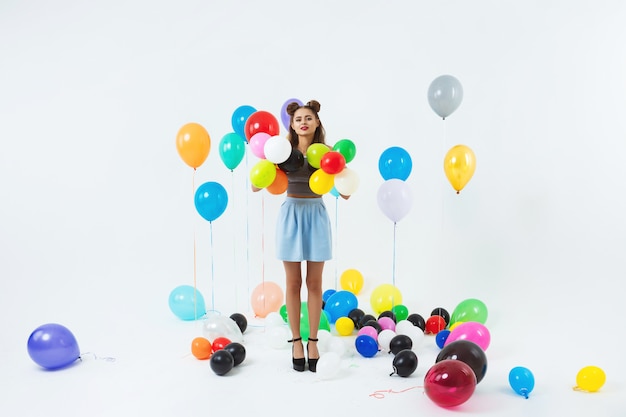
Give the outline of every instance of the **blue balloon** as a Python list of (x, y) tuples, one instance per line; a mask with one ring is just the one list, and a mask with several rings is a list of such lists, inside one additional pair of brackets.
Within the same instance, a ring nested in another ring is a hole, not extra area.
[(80, 352), (76, 339), (69, 329), (59, 324), (49, 323), (39, 327), (32, 332), (28, 340), (27, 345), (28, 353), (33, 361), (44, 368), (53, 370), (62, 368), (71, 364), (80, 358)]
[(376, 355), (378, 351), (378, 343), (372, 336), (366, 335), (359, 335), (355, 340), (355, 346), (357, 351), (364, 357), (368, 358), (372, 357)]
[(400, 147), (390, 147), (382, 153), (379, 159), (379, 172), (385, 180), (394, 179), (398, 179), (405, 181), (409, 176), (412, 170), (412, 159), (406, 150)]
[(246, 138), (245, 131), (245, 127), (247, 120), (249, 116), (257, 111), (254, 107), (247, 105), (242, 105), (237, 108), (233, 113), (231, 117), (231, 124), (234, 131), (236, 133), (242, 138)]
[(436, 342), (437, 346), (442, 350), (448, 337), (450, 333), (450, 330), (446, 329), (445, 329), (438, 332), (435, 337)]
[(352, 310), (358, 307), (358, 300), (355, 294), (346, 290), (340, 290), (342, 291), (337, 291), (328, 298), (324, 305), (324, 310), (328, 313), (330, 322), (334, 324), (339, 317), (347, 317)]
[(169, 296), (169, 308), (176, 316), (183, 320), (194, 320), (205, 315), (206, 313), (205, 301), (201, 293), (195, 288), (189, 285), (181, 285), (172, 290)]
[(334, 185), (333, 187), (330, 191), (330, 194), (336, 198), (338, 198), (340, 195), (336, 188), (335, 187)]
[(524, 396), (527, 400), (529, 395), (534, 388), (535, 381), (532, 372), (528, 369), (524, 367), (519, 366), (511, 369), (509, 373), (509, 383), (512, 389), (518, 394)]
[(199, 214), (206, 220), (210, 222), (221, 216), (225, 210), (228, 204), (228, 196), (224, 187), (220, 184), (216, 182), (206, 182), (197, 189), (195, 195), (195, 206)]
[(327, 302), (330, 297), (337, 292), (335, 289), (329, 289), (323, 292), (322, 299), (324, 302)]

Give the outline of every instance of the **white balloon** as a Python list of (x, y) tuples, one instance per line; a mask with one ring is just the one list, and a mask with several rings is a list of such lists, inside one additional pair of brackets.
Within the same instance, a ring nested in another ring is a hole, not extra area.
[(264, 147), (264, 154), (266, 159), (271, 162), (278, 164), (285, 162), (291, 154), (292, 150), (291, 144), (288, 139), (280, 136), (272, 136), (265, 142)]
[(326, 348), (327, 348), (327, 352), (333, 352), (337, 354), (341, 357), (343, 357), (347, 351), (346, 345), (344, 342), (343, 338), (333, 336), (332, 338), (328, 340)]
[(334, 175), (334, 186), (337, 191), (342, 195), (349, 196), (353, 194), (357, 189), (360, 183), (360, 179), (358, 175), (354, 170), (345, 167), (342, 171)]
[(388, 352), (390, 351), (390, 343), (394, 336), (398, 335), (397, 334), (396, 332), (390, 329), (383, 329), (378, 335), (378, 340), (379, 346), (383, 351)]
[(271, 312), (266, 315), (265, 319), (265, 323), (266, 327), (282, 326), (286, 324), (282, 317), (278, 312)]
[(241, 330), (235, 321), (229, 317), (223, 316), (219, 314), (208, 314), (206, 319), (204, 320), (203, 331), (204, 336), (211, 342), (219, 337), (226, 337), (232, 342), (243, 342), (243, 336)]
[(328, 344), (329, 342), (333, 337), (330, 331), (323, 329), (319, 329), (317, 339), (318, 337), (318, 349), (321, 351), (327, 351), (328, 349)]
[(340, 369), (341, 361), (340, 355), (335, 352), (328, 352), (321, 356), (317, 364), (317, 370), (316, 368), (318, 378), (324, 380), (330, 379), (337, 375)]
[(271, 347), (275, 349), (285, 349), (291, 344), (287, 343), (290, 338), (290, 332), (287, 326), (273, 326), (265, 329), (265, 333), (267, 344)]
[(412, 330), (412, 328), (416, 328), (420, 330), (422, 330), (421, 329), (408, 320), (401, 320), (396, 323), (395, 333), (400, 334), (404, 334), (408, 335)]

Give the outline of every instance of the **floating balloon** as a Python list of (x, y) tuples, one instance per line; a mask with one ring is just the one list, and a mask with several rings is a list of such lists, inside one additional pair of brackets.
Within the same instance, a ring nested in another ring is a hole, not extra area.
[(237, 134), (241, 137), (247, 139), (245, 135), (245, 130), (246, 122), (250, 115), (251, 115), (257, 111), (254, 107), (247, 105), (243, 105), (236, 108), (231, 117), (231, 124), (234, 131)]
[(355, 346), (358, 353), (364, 357), (369, 358), (375, 356), (378, 351), (378, 344), (376, 340), (372, 337), (368, 335), (359, 335), (355, 340)]
[(265, 142), (263, 149), (264, 154), (266, 159), (274, 163), (279, 164), (285, 162), (289, 158), (291, 154), (292, 148), (291, 144), (289, 140), (283, 137), (279, 136), (273, 136), (268, 138)]
[(270, 194), (277, 195), (283, 194), (287, 190), (288, 184), (288, 178), (285, 172), (279, 169), (275, 170), (276, 175), (272, 183), (265, 188)]
[(168, 302), (170, 310), (179, 318), (183, 320), (194, 320), (206, 315), (206, 310), (204, 298), (198, 290), (192, 286), (186, 285), (182, 285), (173, 289), (170, 293)]
[(281, 108), (280, 115), (282, 123), (286, 130), (289, 130), (291, 117), (287, 112), (287, 108), (290, 104), (296, 102), (299, 106), (303, 106), (303, 102), (298, 99), (294, 98), (290, 98), (284, 102)]
[(354, 158), (356, 154), (356, 149), (355, 145), (351, 140), (347, 139), (342, 139), (335, 144), (332, 149), (340, 153), (344, 156), (346, 164), (351, 162)]
[(377, 193), (377, 203), (382, 212), (391, 220), (396, 223), (407, 215), (411, 208), (413, 199), (412, 192), (409, 186), (405, 181), (398, 179), (389, 179), (382, 183)]
[(277, 169), (275, 164), (265, 159), (262, 159), (255, 164), (252, 168), (250, 172), (250, 176), (251, 184), (256, 187), (261, 189), (265, 188), (269, 186), (273, 183), (276, 178), (277, 174)]
[(33, 331), (29, 337), (27, 343), (27, 351), (32, 360), (40, 366), (50, 370), (54, 370), (63, 368), (73, 363), (80, 358), (80, 351), (75, 337), (71, 331), (66, 327), (62, 325), (54, 323), (49, 323), (40, 326)]
[(247, 119), (245, 125), (245, 138), (250, 142), (252, 137), (256, 134), (261, 132), (271, 136), (279, 135), (280, 129), (279, 123), (273, 115), (266, 111), (260, 110), (251, 114)]
[(220, 158), (226, 167), (232, 171), (240, 164), (245, 154), (245, 140), (236, 133), (232, 132), (223, 136), (219, 145), (219, 152)]
[(488, 310), (484, 302), (474, 298), (470, 298), (462, 301), (456, 306), (449, 320), (450, 325), (459, 322), (466, 322), (470, 321), (477, 322), (484, 324), (486, 323), (488, 316)]
[(448, 180), (452, 186), (457, 192), (457, 195), (465, 187), (472, 177), (476, 168), (476, 158), (474, 152), (468, 147), (464, 145), (456, 145), (449, 150), (445, 156), (444, 161), (444, 171)]
[(533, 391), (535, 383), (534, 376), (528, 368), (518, 366), (511, 369), (509, 373), (509, 383), (512, 389), (518, 394), (528, 399), (529, 394)]
[(373, 310), (377, 315), (384, 311), (391, 310), (394, 306), (402, 303), (402, 296), (398, 288), (391, 284), (382, 284), (373, 289), (370, 296), (370, 303)]
[(312, 143), (307, 149), (306, 153), (306, 157), (308, 162), (313, 168), (320, 169), (321, 160), (324, 155), (330, 151), (327, 145), (320, 143)]
[(441, 75), (432, 81), (429, 87), (427, 94), (428, 102), (433, 111), (438, 115), (444, 119), (453, 113), (460, 105), (463, 99), (463, 89), (461, 84), (458, 79), (450, 75)]
[(334, 196), (338, 197), (340, 194), (346, 196), (351, 196), (357, 190), (360, 183), (360, 179), (358, 174), (353, 170), (349, 168), (345, 167), (343, 170), (334, 176), (334, 187), (337, 192)]
[(356, 269), (351, 268), (343, 271), (340, 277), (340, 285), (343, 290), (349, 291), (356, 295), (360, 292), (364, 284), (364, 279), (362, 273)]
[(379, 159), (379, 171), (384, 180), (397, 179), (404, 181), (408, 178), (412, 170), (412, 160), (408, 152), (404, 148), (395, 146), (386, 149), (381, 155)]
[(329, 174), (325, 172), (321, 169), (318, 169), (312, 173), (309, 179), (309, 186), (311, 190), (315, 193), (319, 195), (323, 195), (329, 192), (333, 188), (334, 184), (334, 175)]
[(461, 361), (455, 360), (443, 360), (432, 366), (427, 372), (424, 379), (424, 389), (427, 396), (438, 405), (442, 407), (452, 407), (460, 405), (466, 402), (471, 397), (475, 390), (476, 386), (476, 378), (474, 373), (470, 366)]
[(280, 308), (284, 301), (284, 294), (282, 288), (277, 283), (269, 281), (265, 281), (256, 286), (252, 292), (251, 297), (251, 305), (254, 312), (257, 317), (264, 318), (271, 312), (277, 312)]
[(604, 384), (606, 380), (606, 375), (604, 371), (600, 368), (596, 366), (585, 366), (577, 372), (576, 381), (576, 385), (574, 389), (579, 391), (594, 392), (598, 391)]
[(415, 352), (409, 349), (405, 349), (398, 352), (394, 357), (392, 362), (392, 366), (394, 371), (389, 375), (391, 376), (395, 374), (402, 377), (407, 377), (411, 375), (417, 368), (418, 364), (418, 360), (417, 356)]
[(345, 157), (340, 153), (336, 151), (327, 151), (322, 157), (320, 161), (320, 169), (327, 173), (332, 175), (339, 174), (344, 169), (346, 164)]
[(196, 191), (194, 202), (198, 213), (207, 221), (212, 222), (221, 216), (224, 212), (228, 204), (228, 195), (224, 187), (216, 182), (211, 181), (203, 183)]
[(203, 126), (197, 123), (187, 123), (180, 128), (177, 134), (176, 141), (176, 147), (180, 157), (189, 166), (196, 169), (204, 163), (209, 154), (211, 145), (211, 140), (209, 134)]
[(234, 366), (234, 359), (231, 353), (223, 349), (220, 349), (212, 354), (210, 361), (210, 366), (213, 371), (216, 375), (222, 376), (226, 374), (231, 371)]
[(200, 360), (205, 360), (210, 358), (212, 354), (212, 343), (207, 339), (203, 337), (197, 337), (192, 340), (191, 349), (192, 355), (196, 358)]
[(481, 347), (471, 341), (463, 340), (457, 340), (444, 346), (436, 358), (436, 362), (449, 359), (462, 361), (471, 367), (475, 374), (476, 378), (477, 384), (484, 378), (487, 370), (487, 358), (485, 353)]

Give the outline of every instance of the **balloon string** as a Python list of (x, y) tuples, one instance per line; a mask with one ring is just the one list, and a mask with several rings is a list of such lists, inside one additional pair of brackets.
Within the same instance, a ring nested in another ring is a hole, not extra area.
[[(262, 216), (261, 221), (262, 228), (261, 235), (261, 244), (262, 266), (261, 272), (262, 274), (263, 294), (265, 294), (264, 290), (265, 278), (265, 204), (264, 193), (261, 196), (261, 202), (262, 208), (261, 212)], [(266, 311), (266, 298), (264, 295), (263, 302), (264, 306), (263, 311)]]
[[(233, 272), (235, 272), (237, 268), (236, 259), (236, 240), (237, 239), (233, 238)], [(235, 189), (234, 180), (234, 170), (231, 169), (231, 193), (233, 197), (232, 199), (233, 201), (233, 207), (235, 206), (234, 195), (234, 187)], [(235, 305), (238, 309), (238, 280), (235, 284), (234, 288), (235, 294)], [(233, 212), (236, 212), (236, 209), (233, 208)]]
[(213, 235), (213, 231), (212, 222), (209, 222), (210, 228), (210, 239), (211, 261), (211, 299), (212, 311), (215, 311), (215, 307), (214, 286), (214, 256)]
[(394, 222), (393, 227), (393, 249), (392, 270), (392, 281), (394, 286), (395, 286), (395, 282), (396, 262), (396, 228), (397, 224), (398, 223)]
[[(197, 309), (197, 265), (196, 242), (196, 232), (195, 227), (192, 226), (193, 232), (193, 276), (194, 298), (194, 319), (198, 318)], [(197, 171), (195, 167), (194, 169), (192, 177), (192, 203), (195, 198), (195, 176)]]
[[(249, 189), (250, 191), (249, 177), (250, 176), (246, 175), (246, 204), (246, 243), (246, 270), (247, 292), (247, 299), (249, 300), (251, 296), (250, 289), (250, 245), (249, 222), (249, 215), (250, 211), (249, 204)], [(246, 150), (245, 154), (245, 158), (246, 172), (249, 172), (248, 163), (248, 153)]]
[(336, 291), (338, 287), (338, 237), (339, 233), (338, 224), (338, 197), (336, 197), (335, 200), (335, 285), (334, 287)]
[(418, 388), (425, 388), (422, 386), (413, 386), (399, 391), (395, 391), (391, 389), (384, 390), (380, 390), (374, 391), (371, 395), (370, 393), (369, 396), (377, 399), (384, 399), (385, 397), (385, 393), (392, 394), (399, 394), (404, 393), (410, 390)]
[(108, 362), (115, 362), (116, 360), (116, 358), (112, 357), (98, 357), (95, 353), (91, 352), (84, 352), (86, 353), (81, 353), (78, 358), (82, 362), (85, 355), (89, 355), (93, 357), (96, 360), (102, 360)]

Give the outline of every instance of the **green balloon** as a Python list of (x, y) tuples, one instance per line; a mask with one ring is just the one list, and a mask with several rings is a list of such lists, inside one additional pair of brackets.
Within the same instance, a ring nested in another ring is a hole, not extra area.
[(245, 154), (245, 141), (239, 134), (232, 132), (223, 136), (220, 142), (219, 151), (220, 157), (225, 166), (232, 171), (240, 164)]
[(409, 314), (406, 306), (401, 304), (399, 304), (392, 307), (392, 311), (396, 317), (396, 321), (399, 321), (407, 319)]
[(288, 323), (288, 317), (287, 313), (286, 304), (284, 304), (280, 307), (279, 311), (279, 315), (280, 314), (285, 323)]
[(455, 307), (450, 319), (450, 325), (459, 322), (477, 322), (483, 324), (486, 322), (488, 315), (488, 310), (485, 304), (480, 300), (472, 298), (464, 300)]
[(347, 163), (351, 162), (354, 158), (356, 153), (356, 149), (355, 145), (351, 140), (347, 139), (342, 139), (333, 146), (333, 150), (338, 152), (343, 155)]
[[(307, 341), (310, 335), (310, 330), (308, 310), (308, 306), (307, 302), (301, 302), (300, 321), (300, 333), (303, 340)], [(330, 331), (330, 323), (327, 316), (325, 311), (322, 309), (320, 317), (319, 329), (324, 330)], [(279, 312), (284, 321), (288, 324), (288, 319), (286, 311), (286, 305), (284, 305), (280, 308)]]

